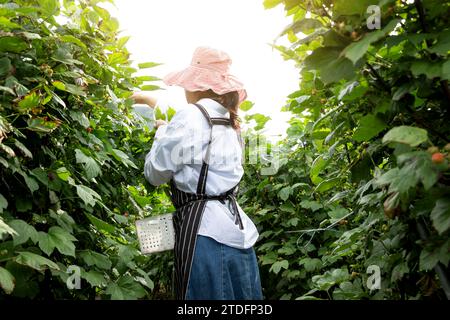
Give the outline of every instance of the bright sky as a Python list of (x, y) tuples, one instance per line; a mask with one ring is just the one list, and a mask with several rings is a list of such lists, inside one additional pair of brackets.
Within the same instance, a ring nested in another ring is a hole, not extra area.
[[(112, 10), (113, 15), (118, 17), (124, 35), (132, 36), (127, 46), (132, 55), (132, 60), (139, 62), (159, 62), (165, 65), (145, 70), (145, 74), (162, 77), (170, 72), (182, 69), (188, 66), (195, 48), (199, 46), (210, 46), (227, 52), (233, 60), (231, 72), (244, 82), (248, 93), (248, 98), (256, 104), (249, 113), (260, 113), (270, 116), (273, 120), (267, 124), (269, 135), (283, 134), (287, 127), (286, 121), (290, 115), (279, 111), (285, 103), (287, 95), (298, 89), (298, 72), (291, 61), (284, 61), (278, 51), (269, 46), (285, 26), (290, 23), (290, 19), (286, 17), (282, 6), (269, 10), (264, 9), (262, 0), (115, 0), (117, 10)], [(155, 91), (154, 95), (164, 103), (176, 104), (185, 102), (183, 88), (167, 87), (161, 82), (157, 84), (168, 90)]]

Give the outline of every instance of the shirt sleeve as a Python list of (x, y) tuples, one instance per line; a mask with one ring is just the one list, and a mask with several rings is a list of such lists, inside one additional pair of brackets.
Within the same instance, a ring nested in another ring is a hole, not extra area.
[(191, 118), (189, 112), (185, 108), (176, 113), (168, 125), (161, 126), (157, 129), (152, 147), (150, 151), (146, 156), (144, 168), (144, 174), (146, 179), (153, 185), (157, 186), (168, 182), (172, 178), (174, 174), (182, 168), (183, 162), (179, 155), (181, 149), (190, 148), (196, 142), (191, 138), (193, 134), (193, 128)]

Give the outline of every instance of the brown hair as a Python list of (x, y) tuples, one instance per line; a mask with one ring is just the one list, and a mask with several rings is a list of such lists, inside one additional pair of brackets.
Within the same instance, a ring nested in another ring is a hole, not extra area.
[(199, 93), (200, 98), (209, 98), (219, 103), (229, 110), (230, 116), (231, 125), (235, 130), (239, 130), (240, 128), (238, 112), (239, 108), (239, 95), (237, 91), (226, 93), (222, 95), (217, 94), (213, 90), (209, 89), (209, 90)]

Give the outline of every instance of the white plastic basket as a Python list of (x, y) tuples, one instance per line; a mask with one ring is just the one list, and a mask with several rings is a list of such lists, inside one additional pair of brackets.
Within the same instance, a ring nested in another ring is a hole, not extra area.
[(149, 254), (174, 249), (175, 236), (172, 218), (174, 214), (170, 213), (168, 214), (160, 215), (136, 221), (136, 227), (138, 239), (140, 244), (141, 252), (144, 254)]

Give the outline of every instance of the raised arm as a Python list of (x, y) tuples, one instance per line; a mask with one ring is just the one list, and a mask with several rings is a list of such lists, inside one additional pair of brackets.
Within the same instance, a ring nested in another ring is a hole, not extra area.
[(134, 92), (132, 96), (131, 95), (131, 99), (133, 99), (136, 104), (145, 104), (149, 106), (150, 108), (154, 108), (155, 107), (157, 103), (157, 99), (154, 97), (145, 92)]

